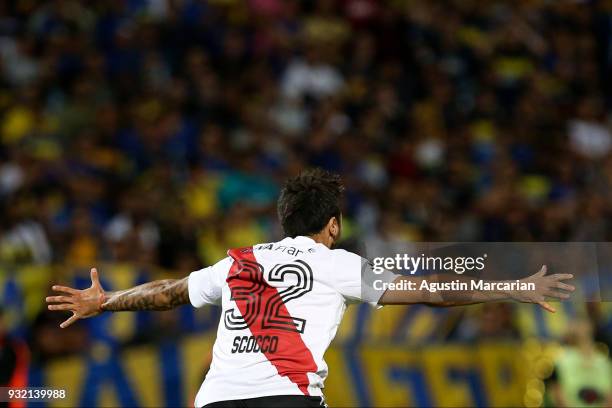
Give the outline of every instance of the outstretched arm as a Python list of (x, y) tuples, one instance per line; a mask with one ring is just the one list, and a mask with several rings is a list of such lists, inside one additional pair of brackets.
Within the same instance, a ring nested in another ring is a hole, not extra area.
[(189, 303), (188, 290), (188, 277), (181, 279), (172, 279), (158, 280), (143, 284), (126, 290), (107, 293), (105, 302), (101, 306), (102, 310), (107, 311), (127, 311), (150, 310), (168, 310), (184, 304)]
[[(496, 301), (511, 300), (521, 302), (538, 304), (550, 312), (556, 311), (545, 299), (550, 298), (562, 300), (570, 297), (569, 293), (575, 290), (574, 286), (561, 282), (574, 277), (570, 274), (560, 274), (546, 275), (547, 267), (543, 266), (540, 271), (533, 275), (520, 280), (523, 283), (533, 283), (536, 290), (452, 290), (432, 292), (421, 288), (421, 283), (426, 280), (430, 282), (450, 283), (456, 280), (470, 288), (473, 278), (455, 274), (435, 275), (427, 277), (401, 276), (396, 279), (394, 283), (411, 282), (415, 290), (387, 290), (379, 300), (379, 304), (384, 305), (423, 303), (435, 306), (456, 306)], [(504, 283), (501, 281), (484, 281), (492, 284)]]
[(100, 283), (96, 268), (91, 268), (91, 275), (92, 286), (86, 289), (80, 290), (58, 285), (53, 285), (52, 290), (63, 294), (56, 296), (50, 296), (46, 298), (49, 310), (72, 311), (73, 315), (59, 326), (64, 328), (81, 319), (95, 316), (105, 311), (169, 310), (180, 305), (189, 303), (188, 286), (188, 278), (178, 279), (169, 279), (152, 281), (129, 289), (113, 292), (105, 292)]

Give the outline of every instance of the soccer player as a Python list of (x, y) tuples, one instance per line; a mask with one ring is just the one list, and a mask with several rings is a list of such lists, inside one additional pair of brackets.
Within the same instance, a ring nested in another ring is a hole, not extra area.
[[(211, 266), (194, 272), (182, 279), (158, 280), (121, 291), (107, 292), (101, 287), (96, 268), (91, 269), (92, 287), (82, 290), (56, 285), (52, 289), (63, 294), (46, 298), (50, 310), (71, 311), (73, 315), (60, 325), (64, 329), (79, 319), (91, 317), (107, 311), (165, 310), (189, 303), (196, 307), (212, 304), (221, 305), (222, 312), (214, 347), (211, 367), (195, 399), (196, 407), (312, 407), (324, 405), (322, 389), (329, 370), (322, 357), (336, 333), (348, 303), (365, 302), (375, 305), (426, 303), (441, 306), (449, 306), (503, 300), (537, 303), (551, 311), (555, 311), (545, 301), (545, 296), (564, 300), (574, 288), (562, 281), (573, 277), (567, 274), (547, 275), (545, 268), (522, 281), (535, 284), (535, 291), (459, 291), (444, 295), (423, 290), (398, 290), (376, 291), (370, 286), (368, 276), (372, 271), (371, 265), (358, 255), (339, 249), (332, 249), (341, 237), (341, 203), (344, 188), (338, 176), (318, 169), (305, 172), (287, 181), (278, 199), (278, 213), (286, 238), (278, 242), (257, 244), (251, 247), (230, 249), (226, 258)], [(388, 283), (404, 280), (414, 282), (417, 288), (424, 277), (399, 276), (387, 271), (375, 277)], [(452, 280), (469, 278), (454, 274)], [(450, 279), (440, 275), (429, 279)]]

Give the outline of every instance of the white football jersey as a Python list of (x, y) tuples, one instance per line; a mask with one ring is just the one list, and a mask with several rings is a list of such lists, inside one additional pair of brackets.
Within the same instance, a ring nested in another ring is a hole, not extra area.
[[(348, 303), (367, 302), (376, 305), (382, 293), (362, 287), (362, 268), (369, 268), (367, 261), (356, 254), (338, 249), (333, 250), (307, 237), (299, 236), (277, 242), (230, 250), (227, 257), (216, 264), (190, 274), (188, 284), (190, 302), (197, 308), (211, 303), (221, 305), (222, 311), (210, 369), (196, 397), (195, 407), (218, 401), (280, 395), (297, 395), (322, 396), (323, 383), (329, 371), (323, 357), (336, 332)], [(391, 281), (396, 277), (389, 272), (376, 278)]]

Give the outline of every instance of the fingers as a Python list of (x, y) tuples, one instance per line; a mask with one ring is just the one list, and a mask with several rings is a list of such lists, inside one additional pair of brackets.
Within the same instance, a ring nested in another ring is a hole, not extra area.
[(538, 302), (537, 302), (541, 307), (548, 311), (552, 313), (555, 313), (556, 311), (556, 309), (552, 307), (549, 303), (542, 301)]
[(64, 296), (49, 296), (44, 299), (48, 303), (70, 303), (74, 302), (72, 297)]
[(75, 307), (74, 306), (73, 304), (64, 303), (62, 304), (52, 304), (48, 305), (48, 310), (54, 310), (58, 311), (65, 310), (71, 310)]
[(101, 286), (99, 279), (98, 272), (96, 268), (91, 268), (90, 275), (92, 283), (92, 286), (102, 287)]
[(545, 295), (545, 296), (558, 299), (565, 300), (570, 298), (570, 294), (565, 292), (555, 291), (549, 290)]
[(540, 277), (546, 275), (547, 270), (547, 266), (545, 265), (543, 265), (539, 271), (533, 276), (538, 277)]
[(73, 315), (62, 323), (60, 324), (60, 328), (65, 328), (69, 326), (78, 320), (80, 318), (75, 314), (73, 314)]
[(78, 290), (69, 287), (58, 285), (54, 285), (51, 289), (57, 292), (62, 292), (72, 294), (77, 294), (78, 292)]
[(556, 288), (572, 292), (576, 289), (575, 288), (573, 285), (566, 284), (562, 282), (558, 282), (553, 286)]
[(550, 276), (556, 280), (568, 280), (573, 278), (575, 276), (572, 274), (555, 274), (555, 275)]

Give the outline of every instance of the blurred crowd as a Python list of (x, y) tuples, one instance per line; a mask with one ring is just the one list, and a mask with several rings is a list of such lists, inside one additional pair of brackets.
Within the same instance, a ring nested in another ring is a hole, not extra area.
[(346, 234), (384, 242), (401, 240), (502, 241), (611, 240), (612, 139), (610, 109), (612, 105), (612, 1), (523, 1), (227, 0), (195, 0), (47, 1), (15, 0), (0, 3), (0, 261), (89, 265), (100, 261), (153, 263), (184, 272), (220, 259), (228, 247), (275, 239), (281, 235), (275, 216), (275, 200), (283, 179), (308, 166), (319, 166), (341, 173), (348, 187), (345, 214)]
[[(279, 239), (282, 234), (276, 218), (275, 202), (284, 178), (315, 165), (341, 173), (347, 186), (344, 234), (374, 247), (420, 241), (611, 241), (612, 233), (612, 1), (544, 0), (208, 0), (0, 0), (0, 265), (71, 265), (78, 268), (98, 264), (157, 266), (182, 274), (220, 260), (228, 248)], [(462, 313), (462, 323), (443, 336), (447, 339), (519, 338), (513, 306), (502, 304)], [(37, 315), (33, 346), (42, 356), (87, 349), (81, 327), (57, 340), (57, 316)], [(598, 341), (611, 345), (612, 322), (597, 303), (587, 306)], [(173, 327), (174, 321), (161, 315), (150, 327)]]

